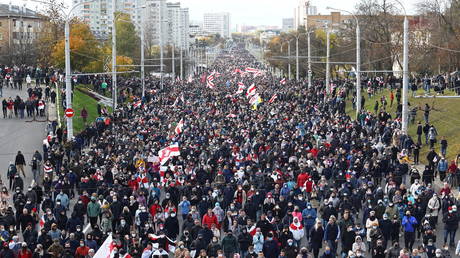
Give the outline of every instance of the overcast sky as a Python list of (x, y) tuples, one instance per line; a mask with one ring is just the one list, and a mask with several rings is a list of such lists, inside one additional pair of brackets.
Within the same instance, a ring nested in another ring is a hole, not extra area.
[[(227, 12), (231, 13), (231, 18), (232, 28), (235, 28), (236, 24), (257, 25), (274, 25), (281, 26), (282, 18), (288, 18), (293, 17), (294, 10), (299, 0), (168, 0), (168, 2), (181, 2), (182, 5), (189, 8), (191, 21), (201, 21), (204, 12)], [(325, 8), (329, 6), (336, 8), (348, 10), (353, 12), (355, 5), (361, 0), (312, 0), (312, 5), (317, 6), (319, 13), (331, 13)], [(400, 0), (405, 6), (406, 10), (410, 13), (414, 8), (414, 3), (421, 1), (419, 0)], [(24, 0), (0, 0), (0, 2), (6, 4), (10, 2), (14, 4), (24, 3)], [(35, 9), (35, 5), (30, 2), (25, 2), (30, 9)], [(70, 4), (72, 0), (64, 0)]]

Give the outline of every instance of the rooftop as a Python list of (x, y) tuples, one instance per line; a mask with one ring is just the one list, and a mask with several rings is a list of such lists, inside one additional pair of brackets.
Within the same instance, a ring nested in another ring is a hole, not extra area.
[(26, 8), (22, 6), (13, 5), (5, 4), (0, 4), (0, 17), (9, 17), (7, 16), (14, 17), (37, 18), (40, 18), (39, 14), (36, 12), (30, 9)]

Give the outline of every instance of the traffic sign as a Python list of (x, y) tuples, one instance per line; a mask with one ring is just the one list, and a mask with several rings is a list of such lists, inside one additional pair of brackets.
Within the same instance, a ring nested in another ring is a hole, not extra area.
[(65, 116), (69, 118), (73, 117), (74, 115), (74, 110), (71, 108), (67, 108), (65, 111)]

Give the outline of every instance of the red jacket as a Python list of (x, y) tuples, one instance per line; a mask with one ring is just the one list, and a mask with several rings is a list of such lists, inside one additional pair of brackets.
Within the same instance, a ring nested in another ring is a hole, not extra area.
[(297, 182), (297, 186), (300, 187), (304, 187), (305, 182), (310, 178), (309, 174), (307, 173), (302, 173), (298, 175)]
[(202, 225), (208, 225), (208, 228), (211, 228), (211, 225), (214, 224), (219, 228), (219, 224), (217, 218), (218, 217), (214, 214), (213, 213), (210, 217), (207, 213), (203, 216), (202, 223)]
[(32, 258), (32, 253), (29, 249), (23, 250), (22, 248), (19, 252), (17, 257), (20, 258)]

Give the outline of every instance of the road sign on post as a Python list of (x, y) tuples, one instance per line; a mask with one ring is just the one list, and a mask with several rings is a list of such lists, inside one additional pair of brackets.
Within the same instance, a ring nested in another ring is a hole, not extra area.
[(67, 108), (65, 111), (65, 116), (68, 118), (72, 118), (74, 115), (74, 110), (71, 108)]

